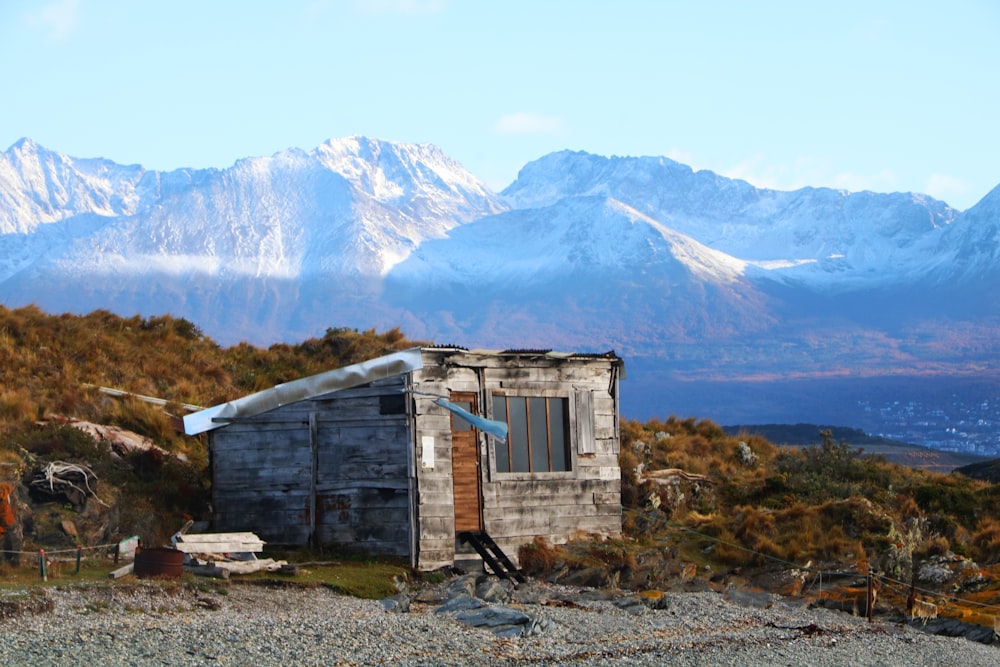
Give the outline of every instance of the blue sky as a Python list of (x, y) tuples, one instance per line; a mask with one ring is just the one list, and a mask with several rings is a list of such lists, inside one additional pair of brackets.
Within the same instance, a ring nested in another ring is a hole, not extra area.
[(570, 149), (610, 156), (659, 155), (766, 187), (790, 189), (808, 185), (860, 190), (926, 192), (964, 210), (1000, 183), (1000, 2), (993, 0), (827, 2), (631, 0), (297, 0), (267, 1), (0, 0), (0, 58), (4, 91), (0, 111), (0, 151), (24, 136), (73, 157), (101, 157), (154, 169), (226, 167), (241, 157), (267, 155), (292, 147), (310, 150), (329, 138), (362, 135), (393, 141), (436, 144), (498, 191), (510, 183), (523, 165), (552, 151)]

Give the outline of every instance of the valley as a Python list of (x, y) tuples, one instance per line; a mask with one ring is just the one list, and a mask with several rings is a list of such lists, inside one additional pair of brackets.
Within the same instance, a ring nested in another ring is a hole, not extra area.
[(432, 144), (404, 144), (357, 136), (330, 140), (310, 151), (295, 149), (239, 160), (227, 169), (155, 171), (100, 159), (68, 157), (23, 138), (0, 155), (0, 305), (82, 314), (104, 309), (124, 317), (164, 315), (188, 319), (220, 345), (273, 345), (305, 340), (333, 327), (359, 330), (400, 328), (415, 339), (475, 348), (615, 352), (625, 358), (629, 376), (622, 388), (626, 416), (638, 419), (692, 414), (726, 424), (807, 422), (848, 426), (897, 440), (963, 454), (993, 456), (1000, 454), (1000, 187), (963, 212), (920, 193), (877, 193), (806, 187), (791, 191), (770, 190), (661, 157), (606, 157), (579, 151), (560, 150), (528, 163), (509, 186), (497, 193)]
[(746, 380), (742, 379), (679, 379), (661, 365), (646, 366), (634, 360), (627, 368), (628, 376), (622, 384), (623, 411), (635, 419), (662, 418), (672, 414), (682, 417), (698, 416), (711, 419), (721, 424), (786, 424), (809, 423), (857, 428), (872, 435), (952, 453), (982, 457), (1000, 457), (1000, 372), (959, 375), (895, 375), (891, 376)]

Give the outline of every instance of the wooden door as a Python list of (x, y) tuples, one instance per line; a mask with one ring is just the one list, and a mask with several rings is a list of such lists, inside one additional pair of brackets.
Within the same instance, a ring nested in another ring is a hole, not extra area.
[[(482, 531), (482, 515), (479, 459), (478, 432), (473, 426), (457, 415), (451, 414), (453, 491), (455, 511), (455, 534), (465, 531)], [(479, 413), (475, 393), (456, 392), (451, 394), (450, 401), (475, 414)]]

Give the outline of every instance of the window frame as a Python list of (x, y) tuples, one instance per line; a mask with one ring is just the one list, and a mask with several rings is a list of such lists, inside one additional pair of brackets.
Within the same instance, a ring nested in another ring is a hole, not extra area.
[[(498, 415), (495, 409), (497, 399), (504, 399), (505, 410), (510, 410), (510, 399), (523, 398), (527, 416), (532, 414), (529, 406), (532, 399), (545, 399), (546, 418), (545, 422), (547, 457), (549, 470), (535, 470), (532, 458), (531, 439), (528, 435), (528, 450), (524, 453), (530, 470), (525, 471), (501, 471), (498, 464), (499, 443), (495, 442), (488, 448), (491, 476), (496, 479), (552, 479), (562, 477), (575, 477), (577, 472), (576, 449), (576, 435), (573, 428), (575, 421), (575, 407), (572, 392), (562, 391), (525, 389), (511, 390), (495, 388), (489, 390), (489, 405), (490, 418), (505, 422), (512, 429), (508, 414)], [(566, 470), (551, 470), (552, 462), (552, 437), (550, 400), (561, 400), (564, 413), (562, 428), (564, 435), (565, 458)], [(513, 468), (514, 456), (511, 450), (511, 438), (510, 433), (504, 447), (508, 454), (508, 466)], [(526, 434), (533, 431), (530, 417), (526, 417), (525, 428)]]

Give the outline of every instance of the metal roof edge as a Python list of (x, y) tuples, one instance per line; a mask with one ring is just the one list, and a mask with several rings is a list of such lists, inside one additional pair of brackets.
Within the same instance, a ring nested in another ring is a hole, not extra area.
[(254, 416), (272, 409), (332, 392), (362, 385), (379, 379), (391, 377), (422, 368), (422, 348), (416, 347), (289, 382), (184, 416), (184, 426), (186, 435), (196, 435), (225, 425), (216, 420), (222, 419)]

